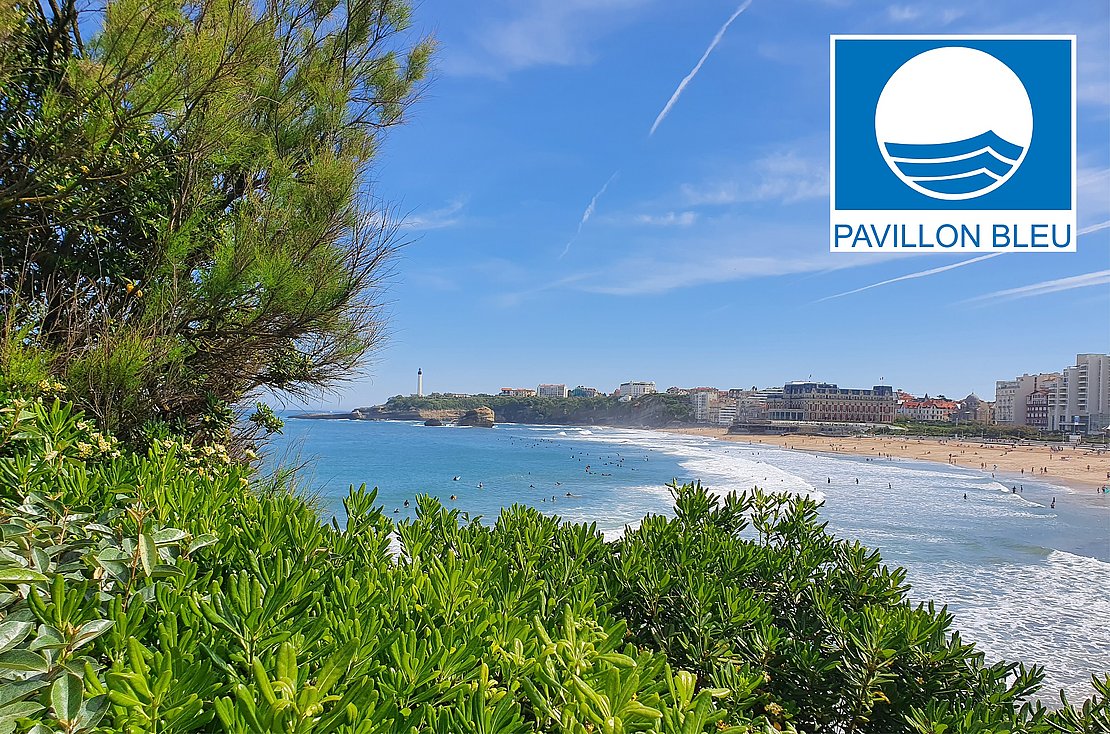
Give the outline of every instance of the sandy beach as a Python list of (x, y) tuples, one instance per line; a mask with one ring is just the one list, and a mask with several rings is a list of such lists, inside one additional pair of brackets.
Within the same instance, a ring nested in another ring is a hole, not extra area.
[(800, 451), (850, 454), (862, 456), (890, 456), (907, 459), (934, 461), (1011, 476), (1026, 476), (1052, 481), (1079, 489), (1091, 490), (1110, 483), (1110, 450), (1084, 447), (985, 443), (976, 440), (874, 436), (837, 437), (801, 435), (760, 435), (728, 434), (725, 428), (667, 428), (668, 432), (704, 436), (739, 442), (772, 445)]

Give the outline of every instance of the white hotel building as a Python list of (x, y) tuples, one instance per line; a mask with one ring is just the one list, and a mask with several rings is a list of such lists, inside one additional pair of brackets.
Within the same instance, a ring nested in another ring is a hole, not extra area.
[(620, 384), (617, 392), (621, 398), (628, 397), (635, 398), (656, 392), (656, 384), (652, 381), (631, 381)]
[(1047, 395), (1047, 420), (1044, 426), (1048, 431), (1082, 435), (1098, 433), (1110, 427), (1110, 354), (1077, 354), (1075, 365), (1066, 368), (1060, 373), (1045, 373), (996, 382), (995, 423), (1029, 426), (1030, 422), (1026, 413), (1032, 394), (1042, 391)]
[(1049, 406), (1048, 426), (1050, 431), (1063, 431), (1073, 434), (1094, 434), (1110, 428), (1110, 354), (1078, 354), (1075, 366), (1065, 368), (1048, 396)]

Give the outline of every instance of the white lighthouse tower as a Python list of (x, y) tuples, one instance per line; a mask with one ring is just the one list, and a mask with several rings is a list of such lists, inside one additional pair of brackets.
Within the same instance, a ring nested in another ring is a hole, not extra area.
[(416, 394), (419, 398), (423, 396), (422, 377), (422, 369), (418, 367), (418, 379), (417, 392)]

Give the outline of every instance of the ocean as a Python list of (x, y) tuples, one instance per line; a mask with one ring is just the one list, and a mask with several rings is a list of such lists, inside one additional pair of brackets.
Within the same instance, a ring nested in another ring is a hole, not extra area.
[(1024, 478), (992, 478), (990, 474), (937, 463), (806, 453), (699, 437), (640, 430), (499, 424), (493, 429), (424, 426), (420, 423), (291, 419), (266, 450), (269, 466), (306, 463), (299, 481), (318, 495), (324, 513), (342, 515), (341, 501), (352, 484), (379, 488), (378, 501), (395, 520), (414, 516), (416, 494), (433, 494), (446, 505), (491, 520), (506, 506), (521, 502), (572, 522), (593, 522), (610, 538), (650, 514), (672, 514), (668, 482), (698, 480), (717, 492), (761, 488), (807, 494), (821, 501), (830, 532), (880, 550), (886, 564), (906, 567), (913, 600), (947, 604), (964, 639), (976, 642), (989, 658), (1040, 664), (1046, 668), (1045, 692), (1050, 701), (1061, 688), (1074, 700), (1091, 693), (1090, 675), (1110, 672), (1110, 495), (1074, 490)]

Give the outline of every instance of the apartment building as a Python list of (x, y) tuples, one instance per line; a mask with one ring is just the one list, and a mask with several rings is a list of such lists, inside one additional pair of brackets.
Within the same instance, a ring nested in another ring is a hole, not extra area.
[(738, 421), (739, 413), (739, 398), (721, 396), (717, 407), (716, 418), (717, 425), (725, 426), (729, 426)]
[(536, 395), (536, 391), (528, 388), (514, 388), (504, 387), (500, 389), (500, 395), (510, 397), (531, 397)]
[(1075, 365), (1064, 369), (1048, 395), (1048, 431), (1064, 431), (1075, 434), (1093, 434), (1110, 429), (1110, 354), (1077, 354)]
[(715, 417), (718, 406), (719, 392), (714, 388), (706, 388), (694, 388), (689, 391), (695, 422), (704, 423), (716, 422)]
[(1026, 399), (1025, 416), (1027, 425), (1042, 431), (1049, 431), (1051, 425), (1049, 408), (1050, 398), (1050, 390), (1042, 388), (1033, 391)]
[(541, 384), (537, 386), (536, 395), (540, 397), (554, 397), (563, 398), (567, 397), (567, 388), (565, 384)]
[(1042, 373), (1038, 374), (1025, 374), (1012, 380), (996, 381), (995, 408), (995, 422), (1000, 424), (1021, 425), (1028, 425), (1026, 413), (1027, 400), (1034, 391), (1045, 388), (1047, 384), (1060, 379), (1061, 375), (1057, 373)]

